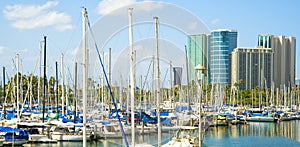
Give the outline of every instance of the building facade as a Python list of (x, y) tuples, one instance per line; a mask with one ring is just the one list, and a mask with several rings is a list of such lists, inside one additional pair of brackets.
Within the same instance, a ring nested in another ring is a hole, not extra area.
[(273, 81), (275, 85), (275, 87), (279, 87), (291, 85), (295, 83), (295, 63), (296, 43), (296, 38), (294, 37), (279, 36), (275, 36), (267, 34), (263, 34), (258, 36), (258, 47), (260, 47), (271, 48), (274, 55), (273, 65), (274, 65), (273, 71), (274, 73)]
[(211, 32), (210, 41), (210, 52), (209, 56), (210, 66), (210, 83), (213, 84), (219, 83), (223, 86), (227, 84), (230, 85), (231, 81), (231, 63), (230, 65), (231, 59), (231, 53), (233, 49), (237, 47), (237, 31), (233, 30), (221, 29), (223, 30), (215, 30)]
[(300, 86), (300, 79), (295, 79), (295, 84), (299, 86)]
[(241, 89), (251, 89), (257, 87), (261, 87), (270, 88), (271, 86), (272, 79), (273, 75), (273, 67), (272, 63), (273, 59), (273, 53), (271, 48), (264, 48), (258, 47), (260, 48), (235, 48), (231, 56), (231, 70), (232, 68), (231, 77), (231, 86), (238, 86), (240, 90)]
[(175, 86), (183, 84), (182, 83), (182, 69), (184, 68), (180, 67), (173, 67), (173, 73), (174, 77), (173, 75), (173, 83), (174, 81), (173, 85)]
[[(193, 82), (197, 82), (197, 72), (194, 68), (199, 64), (200, 64), (208, 69), (209, 69), (208, 61), (209, 53), (209, 35), (205, 34), (201, 34), (197, 35), (189, 35), (188, 38), (188, 46), (187, 50), (188, 62), (188, 81), (189, 83)], [(209, 76), (210, 75), (206, 74), (205, 78), (205, 82), (209, 82)], [(206, 73), (210, 73), (208, 72), (210, 71), (206, 72)], [(198, 77), (200, 77), (199, 74)]]

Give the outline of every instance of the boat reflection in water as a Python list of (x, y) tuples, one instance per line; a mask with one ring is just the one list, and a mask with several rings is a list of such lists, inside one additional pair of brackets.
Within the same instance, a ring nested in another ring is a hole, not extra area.
[[(251, 122), (247, 125), (233, 125), (216, 127), (212, 127), (208, 129), (205, 133), (204, 138), (204, 146), (224, 147), (225, 146), (290, 146), (300, 146), (300, 120), (295, 120), (291, 121), (272, 123), (267, 123)], [(108, 139), (106, 140), (101, 140), (87, 143), (87, 146), (92, 147), (123, 147), (125, 143), (124, 143), (123, 139)], [(139, 135), (136, 134), (137, 143), (145, 142), (153, 145), (157, 145), (157, 133), (150, 133), (152, 134)], [(66, 146), (78, 147), (82, 147), (82, 142), (58, 142), (50, 145), (53, 147)], [(162, 140), (163, 144), (167, 143), (176, 133), (176, 131), (171, 131), (167, 133), (162, 133)], [(45, 146), (49, 146), (49, 144), (27, 144), (23, 146), (30, 146), (34, 147), (38, 146), (41, 147)], [(197, 136), (197, 131), (195, 132), (187, 132), (193, 135)], [(127, 139), (129, 140), (132, 138), (129, 134)]]
[(286, 122), (270, 123), (250, 122), (249, 125), (234, 125), (227, 127), (213, 127), (208, 130), (205, 135), (204, 143), (208, 146), (230, 146), (235, 145), (233, 146), (249, 145), (253, 146), (257, 145), (270, 146), (282, 146), (286, 145), (295, 146), (300, 146), (300, 128), (298, 127), (300, 124), (300, 120), (295, 120), (293, 121)]

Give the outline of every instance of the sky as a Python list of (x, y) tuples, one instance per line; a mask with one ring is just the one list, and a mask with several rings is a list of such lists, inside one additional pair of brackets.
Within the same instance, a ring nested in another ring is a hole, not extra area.
[[(103, 23), (103, 28), (112, 28), (118, 24), (118, 21), (104, 24), (106, 18), (114, 18), (118, 12), (123, 12), (123, 8), (129, 5), (133, 5), (146, 2), (142, 0), (103, 0), (101, 1), (91, 0), (12, 0), (14, 1), (1, 0), (0, 3), (0, 66), (6, 68), (8, 76), (12, 76), (16, 68), (13, 64), (16, 54), (19, 53), (19, 69), (22, 73), (27, 74), (33, 73), (38, 74), (39, 53), (43, 39), (43, 36), (47, 36), (47, 73), (54, 76), (55, 72), (55, 60), (60, 64), (62, 53), (64, 56), (64, 61), (67, 66), (67, 71), (70, 75), (73, 70), (73, 65), (76, 59), (77, 52), (80, 47), (82, 32), (81, 12), (83, 7), (87, 8), (89, 20), (92, 26)], [(164, 35), (163, 38), (183, 50), (187, 39), (185, 35), (178, 37), (173, 34), (178, 34), (178, 25), (185, 22), (186, 18), (181, 16), (176, 10), (181, 10), (188, 13), (188, 16), (192, 16), (198, 18), (209, 30), (222, 29), (234, 29), (238, 31), (238, 47), (255, 47), (257, 43), (257, 36), (260, 34), (267, 34), (289, 36), (300, 38), (300, 19), (298, 18), (300, 1), (294, 0), (287, 1), (275, 0), (253, 0), (249, 1), (231, 0), (222, 1), (218, 0), (164, 0), (158, 1), (152, 0), (155, 2), (170, 6), (168, 9), (176, 7), (170, 16), (174, 20), (167, 22), (172, 27), (167, 27), (161, 26), (160, 33)], [(106, 42), (96, 42), (103, 45), (99, 49), (106, 52), (109, 45), (117, 48), (116, 41), (120, 44), (128, 44), (128, 39), (120, 39), (125, 33), (128, 38), (127, 30), (119, 30)], [(144, 26), (140, 26), (137, 32), (134, 27), (135, 42), (138, 42), (148, 37), (153, 38), (153, 26), (144, 22)], [(148, 12), (150, 20), (152, 20), (153, 15), (161, 15), (160, 22), (164, 22), (165, 7), (158, 4), (151, 7), (137, 7)], [(300, 78), (299, 59), (297, 58), (300, 54), (298, 50), (299, 44), (297, 40), (296, 51), (296, 78)], [(142, 19), (143, 15), (134, 10), (133, 13), (134, 21)], [(127, 18), (119, 20), (123, 23), (128, 23)], [(101, 32), (97, 33), (97, 27), (94, 27), (94, 31), (101, 37)], [(175, 19), (177, 25), (172, 24)], [(124, 15), (127, 16), (127, 11), (124, 11)], [(119, 50), (113, 53), (118, 54)], [(0, 76), (2, 82), (2, 73)], [(126, 48), (126, 45), (121, 48)]]

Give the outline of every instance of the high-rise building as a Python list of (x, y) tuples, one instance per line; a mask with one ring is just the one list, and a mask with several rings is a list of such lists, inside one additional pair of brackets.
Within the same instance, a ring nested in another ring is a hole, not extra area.
[(274, 82), (276, 87), (278, 87), (286, 85), (286, 86), (291, 85), (295, 83), (295, 63), (296, 43), (296, 38), (294, 37), (279, 36), (275, 36), (267, 34), (263, 34), (258, 36), (258, 47), (263, 47), (272, 48), (273, 55), (274, 57), (273, 66), (274, 66), (273, 70), (274, 74), (273, 81)]
[(215, 30), (211, 32), (210, 41), (210, 81), (212, 84), (216, 83), (220, 83), (223, 87), (226, 83), (230, 85), (231, 80), (231, 66), (230, 62), (231, 58), (230, 58), (232, 50), (237, 47), (237, 31), (233, 30), (222, 29), (220, 30)]
[[(197, 72), (194, 68), (199, 64), (200, 64), (208, 69), (209, 69), (208, 63), (209, 39), (209, 35), (203, 34), (200, 34), (196, 35), (189, 35), (188, 38), (188, 46), (187, 50), (188, 62), (188, 79), (190, 84), (192, 81), (197, 82)], [(208, 84), (209, 75), (207, 74), (205, 77), (205, 82), (207, 82)], [(209, 73), (210, 72), (205, 72), (208, 73)], [(198, 77), (200, 77), (199, 74)]]
[(173, 67), (173, 76), (174, 74), (173, 81), (174, 82), (173, 85), (175, 86), (183, 84), (182, 83), (182, 67)]
[(272, 69), (273, 71), (273, 64), (272, 66), (273, 56), (272, 49), (270, 48), (235, 48), (231, 56), (231, 70), (232, 68), (231, 77), (231, 85), (234, 86), (239, 86), (240, 89), (249, 89), (254, 88), (257, 86), (270, 88), (272, 80), (273, 74)]
[(299, 86), (300, 86), (300, 79), (295, 79), (295, 84)]

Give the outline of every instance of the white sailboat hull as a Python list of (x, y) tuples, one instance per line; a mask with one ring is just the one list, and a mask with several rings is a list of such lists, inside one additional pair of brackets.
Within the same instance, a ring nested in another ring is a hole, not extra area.
[(264, 117), (257, 116), (253, 117), (248, 117), (247, 116), (246, 121), (252, 122), (250, 121), (255, 122), (275, 122), (276, 121), (275, 118), (271, 117)]
[(53, 133), (52, 136), (53, 139), (59, 141), (83, 141), (83, 134), (67, 134), (57, 133)]
[(29, 140), (28, 138), (29, 142), (36, 142), (51, 143), (56, 143), (57, 141), (58, 140), (51, 139), (46, 136), (48, 135), (36, 134), (29, 134)]
[(194, 144), (190, 143), (190, 140), (186, 138), (182, 139), (184, 138), (180, 139), (173, 139), (166, 144), (162, 145), (162, 147), (193, 147), (193, 145)]

